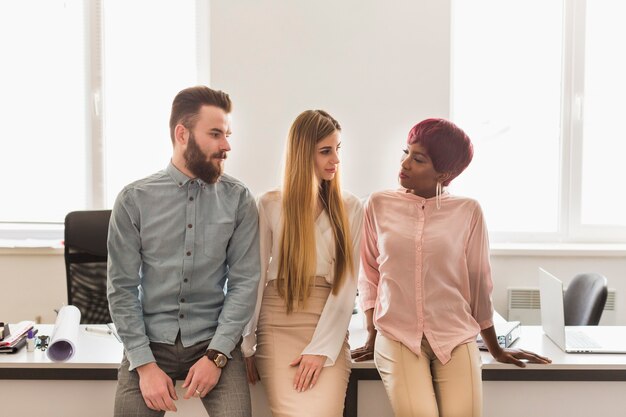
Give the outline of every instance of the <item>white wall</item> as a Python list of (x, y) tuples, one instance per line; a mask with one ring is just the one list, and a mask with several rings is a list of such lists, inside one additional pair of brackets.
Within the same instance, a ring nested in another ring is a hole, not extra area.
[(211, 4), (211, 85), (230, 93), (234, 103), (232, 152), (227, 163), (226, 171), (246, 182), (256, 194), (281, 185), (283, 148), (290, 124), (301, 111), (318, 108), (325, 109), (339, 121), (343, 128), (342, 163), (341, 172), (344, 188), (359, 196), (365, 196), (373, 191), (396, 186), (397, 170), (385, 168), (398, 165), (408, 130), (416, 123), (429, 116), (447, 117), (449, 112), (450, 24), (449, 1), (410, 0), (387, 2), (369, 0), (313, 1), (255, 0), (244, 1), (214, 0)]
[(23, 320), (39, 320), (43, 323), (54, 323), (56, 316), (54, 310), (67, 303), (67, 292), (63, 251), (58, 249), (0, 249), (0, 321), (14, 323)]
[[(566, 287), (576, 274), (584, 272), (594, 272), (602, 274), (607, 277), (609, 289), (615, 289), (615, 313), (606, 313), (603, 317), (601, 324), (613, 324), (626, 325), (626, 256), (622, 253), (578, 253), (574, 252), (559, 254), (546, 253), (542, 254), (514, 255), (501, 254), (491, 256), (492, 272), (494, 283), (493, 299), (495, 309), (506, 317), (507, 313), (507, 287), (524, 287), (539, 288), (538, 268), (541, 267), (552, 273), (562, 280)], [(539, 322), (526, 324), (539, 324)]]

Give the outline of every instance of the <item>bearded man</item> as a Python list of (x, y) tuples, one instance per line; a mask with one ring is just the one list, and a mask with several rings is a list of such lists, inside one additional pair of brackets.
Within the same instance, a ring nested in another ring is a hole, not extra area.
[(253, 313), (260, 274), (258, 222), (258, 213), (253, 196), (244, 184), (223, 172), (229, 150), (231, 100), (226, 93), (203, 86), (196, 86), (180, 91), (173, 101), (170, 122), (170, 134), (173, 146), (172, 160), (164, 170), (126, 186), (117, 197), (110, 221), (108, 241), (108, 296), (111, 315), (124, 346), (124, 356), (119, 370), (114, 416), (163, 416), (166, 411), (176, 411), (176, 380), (184, 380), (185, 398), (199, 397), (211, 417), (251, 417), (250, 397), (244, 362), (239, 348), (243, 329)]

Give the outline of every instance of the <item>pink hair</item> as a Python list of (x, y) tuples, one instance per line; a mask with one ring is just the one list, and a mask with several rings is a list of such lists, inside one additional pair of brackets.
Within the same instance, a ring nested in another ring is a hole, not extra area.
[(407, 143), (412, 144), (419, 143), (425, 148), (433, 164), (434, 169), (440, 173), (448, 173), (451, 175), (442, 183), (445, 187), (455, 178), (466, 169), (473, 157), (473, 146), (470, 139), (463, 130), (448, 120), (436, 118), (431, 118), (422, 121), (414, 126), (408, 134)]

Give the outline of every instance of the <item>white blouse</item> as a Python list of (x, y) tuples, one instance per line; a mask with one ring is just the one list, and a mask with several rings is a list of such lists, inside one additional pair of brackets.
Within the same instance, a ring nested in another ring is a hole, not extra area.
[[(343, 199), (349, 223), (352, 240), (353, 268), (354, 273), (348, 273), (344, 282), (336, 295), (330, 293), (323, 310), (311, 341), (303, 350), (302, 354), (327, 356), (325, 366), (333, 366), (345, 339), (353, 308), (356, 295), (360, 240), (362, 231), (363, 207), (359, 199), (350, 193), (344, 192)], [(258, 200), (261, 261), (262, 272), (254, 315), (244, 330), (242, 349), (244, 356), (248, 357), (254, 355), (256, 348), (256, 329), (265, 287), (268, 282), (277, 278), (280, 230), (282, 218), (281, 191), (271, 191), (261, 196)], [(329, 285), (333, 283), (335, 247), (333, 232), (327, 213), (323, 211), (315, 222), (317, 262), (315, 275), (325, 278)]]

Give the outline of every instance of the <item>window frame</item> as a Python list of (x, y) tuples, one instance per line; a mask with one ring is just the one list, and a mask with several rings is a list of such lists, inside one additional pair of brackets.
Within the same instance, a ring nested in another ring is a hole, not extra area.
[[(565, 244), (582, 243), (626, 243), (626, 226), (588, 225), (582, 223), (582, 201), (584, 100), (586, 21), (586, 0), (563, 0), (563, 31), (561, 80), (561, 127), (559, 136), (560, 160), (559, 198), (557, 232), (504, 232), (490, 231), (490, 241), (495, 244), (512, 243), (526, 244), (561, 243)], [(452, 88), (450, 102), (454, 103), (454, 92)]]
[[(85, 205), (85, 210), (107, 209), (113, 202), (106, 202), (106, 180), (104, 114), (102, 110), (104, 106), (103, 88), (104, 76), (104, 47), (105, 36), (103, 32), (104, 4), (103, 0), (84, 0), (83, 21), (85, 25), (84, 41), (85, 55), (83, 60), (86, 82), (84, 101), (85, 107), (84, 115), (85, 121), (85, 151), (88, 162), (84, 173), (87, 185)], [(29, 246), (33, 244), (56, 246), (62, 241), (64, 231), (63, 222), (12, 222), (0, 220), (0, 247)], [(207, 22), (210, 22), (210, 0), (195, 0), (196, 45), (197, 57), (196, 71), (198, 84), (210, 85), (210, 30)]]

